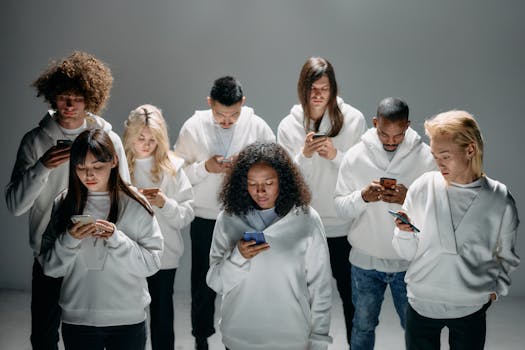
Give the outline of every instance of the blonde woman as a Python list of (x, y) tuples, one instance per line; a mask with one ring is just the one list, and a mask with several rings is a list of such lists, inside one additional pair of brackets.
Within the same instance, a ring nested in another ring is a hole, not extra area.
[(450, 349), (483, 349), (486, 335), (486, 312), (492, 301), (508, 293), (510, 282), (509, 273), (517, 267), (520, 261), (515, 251), (516, 237), (519, 221), (514, 200), (505, 185), (483, 174), (483, 142), (478, 124), (471, 114), (464, 111), (449, 111), (438, 115), (425, 122), (426, 133), (430, 138), (430, 147), (440, 171), (426, 173), (413, 183), (407, 194), (402, 215), (419, 229), (416, 234), (410, 226), (397, 219), (393, 246), (400, 255), (411, 262), (406, 275), (408, 303), (405, 338), (407, 349), (440, 349), (440, 330), (446, 326), (449, 330)]
[(123, 140), (133, 185), (139, 189), (152, 206), (160, 226), (164, 239), (164, 250), (161, 262), (161, 270), (147, 279), (149, 291), (152, 299), (150, 306), (150, 329), (152, 350), (169, 349), (174, 349), (175, 336), (173, 329), (174, 314), (173, 303), (173, 289), (176, 270), (184, 249), (181, 229), (190, 223), (194, 217), (193, 206), (193, 194), (191, 185), (183, 170), (179, 168), (182, 164), (182, 160), (177, 160), (169, 150), (169, 141), (166, 123), (160, 109), (150, 104), (146, 104), (138, 107), (131, 112), (125, 124), (126, 127)]

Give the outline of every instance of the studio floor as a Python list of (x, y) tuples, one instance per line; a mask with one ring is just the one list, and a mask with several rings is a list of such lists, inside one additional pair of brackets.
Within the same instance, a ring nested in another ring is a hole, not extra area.
[[(525, 297), (506, 297), (489, 308), (487, 316), (487, 335), (486, 350), (523, 350), (525, 342), (525, 325), (523, 313), (525, 309)], [(31, 349), (29, 340), (30, 328), (30, 292), (0, 289), (0, 350), (22, 350)], [(386, 295), (380, 318), (380, 323), (377, 329), (375, 349), (384, 350), (404, 349), (403, 334), (392, 303), (390, 295)], [(177, 291), (175, 295), (175, 304), (176, 314), (175, 318), (176, 350), (194, 350), (190, 321), (190, 299), (189, 292)], [(347, 349), (341, 305), (337, 298), (334, 299), (330, 334), (333, 338), (333, 344), (329, 345), (329, 349)], [(209, 338), (210, 350), (223, 350), (220, 333), (218, 332)], [(447, 342), (447, 331), (442, 332), (442, 349), (448, 349)], [(147, 350), (151, 349), (148, 341)], [(63, 349), (62, 343), (59, 349)]]

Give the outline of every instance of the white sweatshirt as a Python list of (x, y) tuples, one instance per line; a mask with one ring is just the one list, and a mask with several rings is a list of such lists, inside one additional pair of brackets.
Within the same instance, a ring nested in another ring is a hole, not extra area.
[(233, 350), (249, 349), (254, 350), (285, 350), (326, 349), (331, 340), (329, 333), (331, 298), (331, 272), (327, 245), (322, 222), (314, 209), (310, 208), (306, 214), (301, 210), (293, 209), (284, 217), (267, 227), (264, 231), (265, 237), (271, 248), (249, 260), (244, 259), (236, 247), (244, 232), (256, 230), (243, 218), (229, 215), (224, 212), (220, 212), (215, 226), (210, 254), (210, 268), (207, 275), (207, 283), (213, 290), (222, 295), (221, 318), (220, 324), (224, 345)]
[[(358, 142), (366, 130), (366, 123), (362, 113), (338, 97), (337, 102), (344, 117), (343, 127), (337, 136), (331, 138), (334, 146), (337, 150), (336, 157), (332, 160), (325, 159), (316, 153), (310, 158), (305, 157), (302, 152), (306, 135), (304, 127), (304, 111), (300, 104), (293, 106), (289, 114), (279, 123), (277, 137), (278, 143), (284, 147), (299, 166), (312, 193), (312, 206), (320, 215), (324, 225), (327, 237), (338, 237), (347, 235), (349, 224), (348, 220), (337, 217), (333, 197), (339, 169), (344, 153), (352, 146)], [(321, 120), (319, 131), (328, 133), (332, 127), (329, 117), (326, 113)]]
[[(135, 324), (144, 321), (146, 317), (145, 308), (151, 303), (146, 278), (159, 270), (163, 246), (162, 233), (155, 217), (150, 215), (138, 202), (121, 193), (119, 205), (119, 212), (114, 233), (100, 248), (106, 250), (105, 260), (101, 269), (88, 268), (82, 252), (94, 243), (92, 239), (78, 240), (66, 232), (60, 233), (53, 247), (43, 258), (43, 266), (45, 274), (52, 277), (64, 277), (61, 289), (59, 303), (62, 309), (62, 321), (70, 324), (100, 327)], [(58, 208), (58, 203), (65, 198), (65, 193), (56, 200), (54, 208)]]
[[(184, 169), (193, 187), (195, 197), (194, 202), (195, 216), (207, 219), (215, 220), (218, 214), (220, 205), (216, 199), (225, 174), (208, 173), (205, 168), (205, 162), (216, 154), (215, 147), (216, 140), (214, 119), (211, 110), (196, 111), (194, 115), (185, 122), (174, 147), (175, 154), (185, 160)], [(267, 142), (275, 142), (275, 137), (272, 131), (265, 121), (256, 115), (250, 107), (242, 107), (241, 114), (235, 125), (235, 129), (228, 156), (239, 153), (243, 148), (256, 141)]]
[[(436, 169), (435, 163), (428, 146), (421, 141), (421, 137), (411, 128), (407, 129), (404, 140), (398, 147), (391, 162), (378, 136), (376, 128), (371, 128), (362, 137), (360, 142), (351, 148), (345, 155), (339, 173), (335, 193), (335, 204), (338, 214), (342, 217), (352, 220), (351, 228), (348, 237), (352, 250), (350, 260), (352, 264), (364, 269), (374, 269), (384, 272), (397, 272), (404, 271), (408, 265), (394, 250), (391, 243), (394, 226), (393, 218), (386, 210), (391, 209), (395, 211), (400, 209), (401, 205), (382, 201), (365, 203), (361, 195), (361, 190), (373, 181), (383, 177), (397, 178), (398, 184), (402, 184), (408, 188), (415, 179), (425, 172)], [(377, 262), (378, 266), (370, 266), (364, 257), (371, 257), (370, 261)], [(387, 263), (381, 263), (381, 259), (385, 259)]]
[[(180, 258), (184, 251), (184, 244), (181, 231), (184, 227), (191, 223), (194, 218), (193, 203), (193, 191), (190, 182), (182, 168), (183, 160), (179, 158), (172, 157), (172, 162), (177, 169), (175, 177), (168, 174), (163, 174), (160, 184), (154, 184), (150, 177), (152, 163), (148, 162), (146, 168), (139, 170), (144, 162), (140, 159), (136, 160), (134, 172), (135, 176), (135, 181), (134, 185), (139, 188), (150, 187), (158, 187), (166, 195), (167, 199), (163, 207), (161, 208), (153, 206), (154, 211), (162, 232), (164, 240), (164, 251), (162, 257), (162, 269), (172, 269), (178, 267)], [(142, 180), (136, 176), (140, 173), (147, 174), (149, 181), (140, 182)]]
[[(16, 217), (29, 211), (29, 240), (35, 256), (39, 255), (42, 235), (48, 223), (54, 200), (62, 191), (68, 188), (69, 160), (53, 170), (47, 168), (39, 161), (43, 154), (50, 148), (55, 145), (58, 139), (67, 139), (66, 135), (62, 132), (54, 116), (54, 111), (50, 110), (40, 122), (39, 126), (26, 133), (22, 139), (18, 150), (16, 162), (13, 169), (10, 182), (5, 189), (5, 195), (7, 206)], [(108, 133), (115, 147), (119, 160), (119, 172), (124, 181), (129, 182), (130, 178), (125, 153), (119, 136), (113, 132), (111, 124), (100, 117), (90, 114), (86, 118), (87, 129), (101, 128)]]
[[(396, 228), (392, 242), (395, 249), (404, 259), (410, 260), (410, 265), (405, 277), (407, 284), (407, 294), (411, 303), (415, 301), (420, 305), (444, 304), (450, 306), (449, 312), (451, 317), (467, 316), (457, 313), (466, 307), (483, 305), (488, 302), (490, 294), (507, 295), (511, 283), (510, 272), (516, 269), (520, 261), (515, 251), (516, 239), (519, 222), (516, 206), (512, 197), (506, 186), (485, 176), (482, 177), (481, 190), (468, 209), (455, 231), (453, 227), (444, 177), (438, 172), (430, 172), (417, 179), (409, 189), (403, 208), (413, 223), (421, 232), (416, 235)], [(433, 314), (422, 313), (425, 317), (436, 318)]]

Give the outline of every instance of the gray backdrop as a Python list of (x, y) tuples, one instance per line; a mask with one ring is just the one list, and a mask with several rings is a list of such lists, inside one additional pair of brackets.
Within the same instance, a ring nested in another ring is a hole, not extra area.
[[(0, 181), (3, 187), (8, 183), (19, 141), (25, 132), (37, 125), (47, 107), (29, 85), (52, 59), (59, 59), (78, 49), (92, 53), (109, 64), (115, 77), (111, 100), (103, 115), (120, 135), (123, 130), (123, 122), (132, 108), (144, 103), (152, 103), (162, 108), (169, 123), (172, 145), (183, 122), (196, 109), (207, 108), (205, 98), (214, 79), (225, 74), (235, 75), (243, 82), (248, 104), (276, 130), (279, 121), (297, 101), (296, 86), (299, 71), (306, 58), (313, 55), (323, 56), (333, 63), (340, 88), (340, 96), (363, 112), (369, 125), (379, 99), (388, 96), (405, 98), (410, 107), (413, 127), (421, 133), (424, 119), (439, 112), (451, 109), (466, 109), (478, 117), (486, 142), (485, 169), (488, 175), (508, 185), (514, 194), (522, 218), (525, 193), (522, 171), (524, 78), (525, 49), (523, 43), (525, 1), (443, 0), (439, 1), (399, 0), (356, 1), (240, 0), (142, 1), (138, 0), (46, 1), (6, 0), (2, 2), (1, 41), (3, 129)], [(0, 215), (3, 225), (0, 250), (0, 288), (30, 288), (32, 256), (28, 245), (27, 216), (13, 217), (1, 200)], [(177, 275), (176, 289), (189, 289), (189, 256), (186, 252)], [(525, 295), (525, 269), (520, 268), (513, 275), (512, 295)], [(524, 254), (525, 238), (520, 237), (518, 251)], [(185, 231), (186, 247), (189, 252), (188, 235)]]

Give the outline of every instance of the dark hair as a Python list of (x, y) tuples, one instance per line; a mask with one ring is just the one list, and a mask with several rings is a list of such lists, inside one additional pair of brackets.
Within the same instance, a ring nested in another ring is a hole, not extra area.
[(93, 56), (85, 52), (75, 51), (71, 55), (59, 62), (53, 62), (48, 69), (43, 72), (32, 84), (37, 90), (37, 97), (43, 96), (45, 100), (50, 104), (51, 108), (56, 109), (56, 99), (57, 95), (67, 92), (75, 93), (84, 97), (85, 101), (85, 109), (90, 112), (97, 114), (105, 105), (109, 97), (113, 79), (110, 69), (104, 63)]
[(210, 98), (215, 101), (216, 101), (225, 106), (230, 106), (237, 103), (241, 101), (243, 97), (243, 91), (242, 86), (239, 81), (235, 78), (231, 76), (226, 76), (215, 80), (210, 92)]
[[(60, 209), (58, 223), (60, 232), (63, 232), (68, 225), (71, 216), (77, 214), (82, 214), (87, 200), (88, 191), (79, 178), (76, 171), (77, 165), (84, 164), (88, 152), (91, 152), (96, 159), (102, 162), (111, 162), (116, 156), (116, 152), (112, 141), (107, 133), (101, 129), (84, 130), (75, 140), (71, 147), (70, 154), (69, 177), (68, 192)], [(150, 215), (153, 215), (153, 211), (150, 205), (142, 198), (137, 195), (122, 179), (119, 173), (118, 166), (112, 168), (108, 182), (108, 187), (110, 199), (110, 211), (107, 220), (113, 223), (117, 222), (118, 214), (118, 199), (121, 192), (140, 203)]]
[(407, 104), (402, 100), (398, 98), (392, 97), (387, 97), (380, 101), (377, 111), (376, 117), (379, 118), (383, 117), (391, 121), (404, 121), (408, 120), (409, 116), (409, 108)]
[(248, 193), (247, 176), (248, 172), (253, 165), (262, 163), (270, 166), (278, 173), (279, 193), (275, 205), (275, 209), (278, 216), (283, 217), (295, 206), (302, 209), (306, 212), (311, 199), (311, 194), (299, 170), (285, 150), (279, 145), (275, 143), (266, 143), (256, 142), (243, 149), (239, 154), (237, 159), (233, 165), (231, 172), (224, 180), (219, 196), (219, 200), (227, 213), (235, 215), (245, 215), (251, 210), (259, 208)]
[[(304, 127), (306, 132), (310, 132), (309, 128), (311, 123), (310, 98), (312, 84), (324, 75), (328, 77), (330, 88), (330, 97), (327, 106), (331, 123), (331, 128), (327, 136), (333, 137), (338, 135), (344, 123), (344, 117), (337, 103), (338, 89), (334, 69), (330, 62), (323, 58), (319, 57), (311, 57), (304, 64), (301, 71), (297, 86), (298, 96), (304, 112)], [(321, 119), (315, 123), (315, 131), (317, 132), (321, 121)]]

